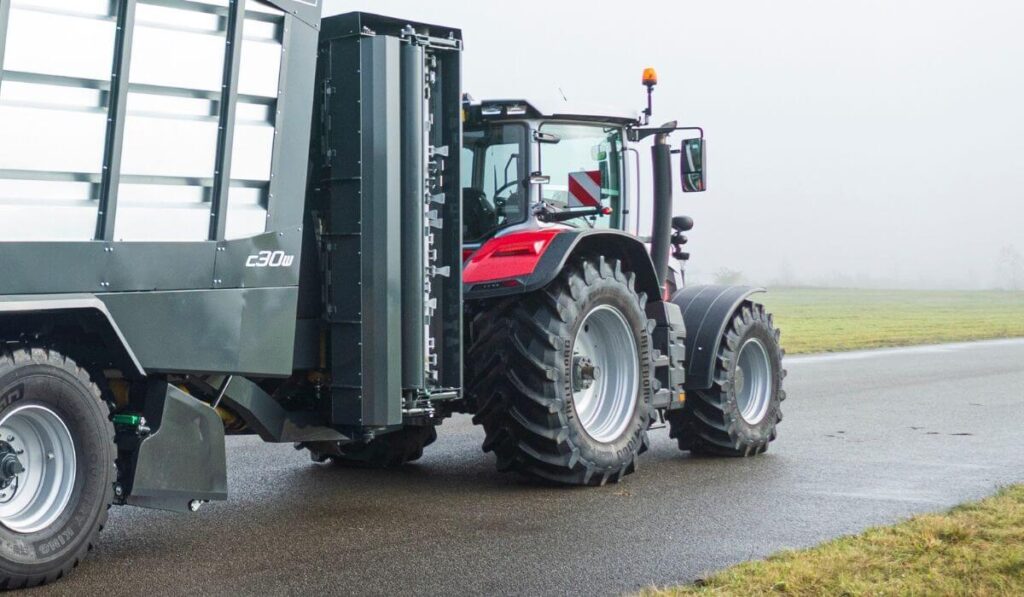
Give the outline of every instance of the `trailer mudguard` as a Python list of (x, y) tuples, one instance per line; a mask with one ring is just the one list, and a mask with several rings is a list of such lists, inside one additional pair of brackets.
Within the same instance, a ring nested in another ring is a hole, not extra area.
[(716, 360), (722, 336), (730, 319), (743, 302), (755, 293), (766, 292), (764, 288), (741, 286), (696, 286), (682, 289), (673, 296), (671, 301), (681, 308), (687, 332), (686, 351), (687, 372), (685, 386), (687, 390), (706, 390), (712, 386)]
[(25, 328), (29, 317), (43, 315), (52, 322), (61, 318), (67, 318), (72, 325), (87, 326), (98, 332), (112, 357), (113, 364), (117, 366), (127, 375), (138, 377), (146, 377), (146, 372), (105, 304), (96, 295), (86, 294), (65, 294), (63, 295), (42, 295), (0, 296), (0, 332), (7, 331), (15, 333), (30, 333), (34, 330)]
[(155, 381), (149, 384), (145, 402), (147, 423), (157, 430), (142, 440), (134, 456), (134, 468), (126, 502), (131, 505), (180, 512), (188, 512), (193, 501), (227, 500), (226, 458), (224, 425), (213, 408), (163, 381)]
[(466, 300), (494, 298), (528, 293), (543, 288), (556, 279), (572, 256), (582, 254), (597, 255), (623, 260), (623, 266), (635, 274), (637, 291), (646, 293), (650, 299), (659, 299), (662, 293), (650, 257), (644, 244), (637, 238), (623, 232), (611, 230), (591, 230), (583, 231), (565, 228), (551, 228), (538, 230), (516, 232), (491, 239), (470, 256), (464, 266), (463, 279)]

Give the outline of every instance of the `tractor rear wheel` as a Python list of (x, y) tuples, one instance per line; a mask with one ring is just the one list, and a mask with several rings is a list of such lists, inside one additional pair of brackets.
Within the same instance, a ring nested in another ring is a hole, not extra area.
[(557, 280), (539, 292), (480, 305), (472, 319), (471, 339), (467, 360), (467, 394), (476, 407), (474, 422), (483, 426), (486, 436), (483, 449), (496, 454), (500, 471), (514, 471), (563, 484), (594, 485), (615, 482), (635, 470), (637, 456), (648, 447), (647, 431), (651, 416), (651, 343), (644, 294), (636, 292), (633, 274), (623, 270), (620, 262), (597, 257), (569, 264)]
[(762, 305), (747, 301), (734, 314), (721, 339), (713, 385), (710, 389), (688, 392), (686, 406), (681, 410), (669, 412), (667, 417), (671, 427), (671, 437), (676, 438), (680, 448), (696, 454), (741, 457), (756, 455), (766, 451), (770, 442), (776, 439), (778, 423), (782, 420), (781, 402), (786, 397), (781, 385), (786, 373), (782, 367), (783, 351), (779, 343), (780, 333)]
[(425, 447), (433, 443), (437, 438), (436, 426), (407, 426), (399, 430), (379, 436), (368, 442), (357, 442), (346, 444), (339, 444), (332, 442), (319, 442), (300, 444), (300, 446), (309, 449), (312, 461), (323, 462), (329, 460), (338, 465), (365, 468), (391, 468), (415, 461), (422, 457)]

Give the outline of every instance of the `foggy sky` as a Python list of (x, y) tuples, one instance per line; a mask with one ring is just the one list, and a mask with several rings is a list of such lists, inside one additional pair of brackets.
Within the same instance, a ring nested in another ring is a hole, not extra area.
[(465, 88), (478, 99), (496, 97), (556, 98), (561, 88), (571, 101), (640, 109), (644, 100), (640, 77), (643, 67), (657, 66), (662, 81), (656, 92), (655, 120), (704, 125), (708, 138), (709, 192), (678, 197), (678, 211), (694, 216), (697, 226), (690, 236), (691, 270), (702, 278), (724, 267), (742, 271), (749, 280), (762, 283), (794, 282), (857, 285), (977, 288), (993, 286), (999, 249), (1009, 244), (1024, 253), (1024, 6), (1017, 2), (831, 1), (625, 2), (562, 0), (503, 2), (452, 0), (326, 0), (325, 14), (362, 10), (465, 29)]

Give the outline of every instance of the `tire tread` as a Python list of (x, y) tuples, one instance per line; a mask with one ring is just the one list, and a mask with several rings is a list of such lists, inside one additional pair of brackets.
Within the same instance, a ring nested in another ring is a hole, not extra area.
[[(74, 360), (60, 352), (43, 346), (25, 345), (13, 347), (0, 345), (0, 378), (20, 367), (31, 365), (49, 365), (69, 373), (85, 386), (108, 415), (105, 421), (105, 431), (113, 446), (115, 438), (115, 431), (110, 417), (112, 405), (105, 400), (99, 386), (95, 383), (87, 370), (79, 366)], [(112, 482), (106, 487), (103, 500), (106, 505), (101, 511), (93, 527), (88, 533), (88, 537), (75, 554), (61, 566), (48, 573), (31, 575), (17, 575), (5, 573), (0, 578), (0, 589), (16, 589), (42, 586), (61, 579), (79, 566), (86, 554), (93, 550), (100, 533), (106, 526), (110, 507), (113, 503), (114, 490)], [(116, 464), (113, 457), (110, 463), (116, 479)], [(112, 455), (116, 457), (116, 451), (112, 449)]]

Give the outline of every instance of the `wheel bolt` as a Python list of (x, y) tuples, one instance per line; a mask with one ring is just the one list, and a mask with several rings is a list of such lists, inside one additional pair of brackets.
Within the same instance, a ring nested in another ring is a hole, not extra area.
[(50, 453), (47, 453), (47, 459), (49, 460), (53, 460), (55, 457), (53, 453), (52, 452), (48, 452)]

